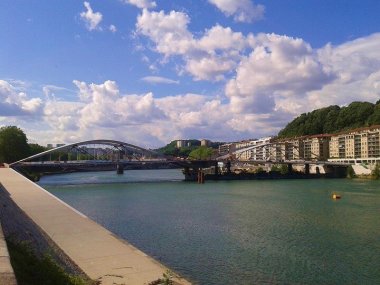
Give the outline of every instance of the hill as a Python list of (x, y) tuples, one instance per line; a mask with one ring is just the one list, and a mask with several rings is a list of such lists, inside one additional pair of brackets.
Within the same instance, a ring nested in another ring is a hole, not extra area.
[(176, 143), (177, 141), (175, 140), (166, 145), (166, 146), (156, 149), (156, 151), (165, 155), (175, 156), (186, 157), (188, 156), (190, 152), (199, 147), (201, 143), (199, 140), (189, 139), (191, 140), (186, 140), (187, 144), (189, 145), (181, 148), (177, 148)]
[(325, 108), (317, 109), (311, 112), (302, 114), (289, 123), (288, 123), (286, 127), (279, 132), (278, 137), (283, 138), (328, 133), (335, 133), (346, 130), (356, 128), (380, 124), (380, 99), (374, 104), (367, 102), (353, 102), (349, 105), (345, 107), (341, 107), (334, 105)]

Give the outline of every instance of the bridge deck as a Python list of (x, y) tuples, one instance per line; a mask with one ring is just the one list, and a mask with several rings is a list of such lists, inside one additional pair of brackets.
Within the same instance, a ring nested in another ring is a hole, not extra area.
[[(146, 284), (161, 277), (167, 269), (162, 265), (131, 245), (117, 237), (112, 233), (63, 202), (42, 188), (27, 179), (12, 169), (6, 168), (0, 168), (0, 182), (9, 193), (13, 201), (68, 255), (90, 278), (95, 280), (101, 277), (102, 285), (115, 284)], [(191, 284), (183, 279), (177, 279), (178, 284)]]

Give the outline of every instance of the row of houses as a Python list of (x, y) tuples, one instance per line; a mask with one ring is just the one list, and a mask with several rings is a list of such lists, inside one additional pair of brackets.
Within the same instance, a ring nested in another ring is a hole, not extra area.
[(272, 137), (250, 140), (225, 144), (219, 147), (219, 156), (231, 156), (232, 158), (244, 161), (249, 160), (269, 160), (273, 161), (296, 160), (314, 160), (356, 163), (373, 163), (380, 160), (380, 125), (356, 129), (336, 134), (327, 134), (304, 136), (295, 138), (279, 139)]

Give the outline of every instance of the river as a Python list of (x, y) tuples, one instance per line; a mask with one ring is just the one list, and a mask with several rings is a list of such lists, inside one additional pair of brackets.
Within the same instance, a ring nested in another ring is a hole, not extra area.
[[(180, 170), (130, 170), (121, 175), (111, 172), (76, 173), (46, 176), (41, 179), (40, 185), (67, 203), (196, 284), (212, 285), (231, 284), (380, 284), (380, 181), (340, 179), (250, 181), (208, 181), (201, 185), (184, 181)], [(332, 200), (331, 195), (335, 192), (343, 195), (341, 200)]]

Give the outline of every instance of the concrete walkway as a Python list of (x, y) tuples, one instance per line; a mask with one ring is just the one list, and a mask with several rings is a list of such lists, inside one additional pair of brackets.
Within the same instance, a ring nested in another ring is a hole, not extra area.
[[(9, 193), (12, 199), (57, 245), (63, 251), (92, 279), (101, 281), (101, 285), (118, 284), (132, 285), (146, 284), (161, 277), (167, 268), (131, 245), (115, 236), (115, 235), (60, 200), (42, 188), (10, 168), (0, 168), (0, 182)], [(180, 284), (191, 284), (182, 278), (177, 278), (174, 280)]]

